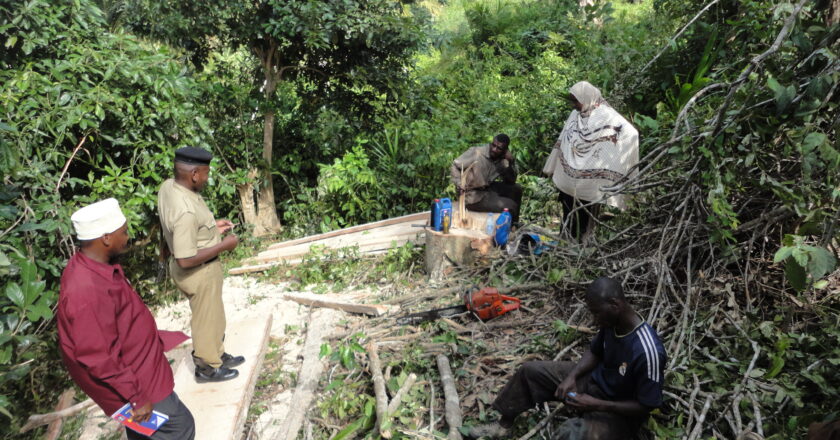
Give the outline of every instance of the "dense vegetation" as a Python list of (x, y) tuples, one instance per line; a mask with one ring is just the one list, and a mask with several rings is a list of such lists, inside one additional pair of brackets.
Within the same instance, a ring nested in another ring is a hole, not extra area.
[[(754, 0), (597, 2), (582, 11), (574, 0), (397, 2), (386, 0), (298, 1), (0, 0), (0, 389), (0, 426), (11, 435), (32, 412), (47, 411), (67, 379), (58, 361), (52, 320), (61, 269), (74, 248), (68, 214), (86, 202), (112, 196), (120, 199), (135, 241), (127, 271), (149, 304), (159, 303), (170, 289), (156, 282), (156, 188), (169, 174), (173, 149), (192, 144), (214, 151), (212, 190), (205, 195), (219, 217), (239, 218), (254, 233), (297, 236), (424, 209), (431, 197), (454, 193), (447, 179), (448, 162), (467, 146), (488, 141), (497, 131), (510, 133), (526, 190), (525, 219), (539, 223), (556, 212), (554, 189), (538, 172), (568, 112), (561, 97), (575, 81), (585, 79), (600, 87), (611, 104), (636, 124), (642, 134), (640, 179), (620, 185), (636, 202), (599, 231), (597, 253), (574, 262), (585, 269), (540, 273), (559, 288), (597, 274), (624, 273), (632, 291), (656, 293), (646, 305), (665, 328), (674, 363), (669, 381), (691, 393), (694, 374), (711, 382), (697, 399), (737, 388), (711, 405), (719, 434), (733, 438), (742, 427), (732, 411), (754, 415), (764, 408), (763, 431), (783, 439), (798, 436), (807, 423), (838, 412), (837, 394), (840, 334), (835, 267), (840, 205), (840, 152), (837, 147), (838, 24), (829, 20), (831, 2)], [(662, 439), (684, 434), (680, 403), (672, 400), (673, 416), (654, 419)]]

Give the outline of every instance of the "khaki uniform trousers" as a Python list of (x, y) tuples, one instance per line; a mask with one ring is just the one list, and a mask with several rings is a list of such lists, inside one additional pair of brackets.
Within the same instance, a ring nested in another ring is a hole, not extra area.
[(221, 356), (225, 352), (223, 342), (226, 325), (225, 311), (222, 299), (223, 273), (221, 262), (216, 258), (197, 267), (189, 269), (180, 269), (174, 259), (170, 259), (170, 270), (176, 285), (188, 298), (191, 310), (191, 328), (194, 350), (194, 355), (204, 361), (210, 367), (217, 368), (222, 365)]

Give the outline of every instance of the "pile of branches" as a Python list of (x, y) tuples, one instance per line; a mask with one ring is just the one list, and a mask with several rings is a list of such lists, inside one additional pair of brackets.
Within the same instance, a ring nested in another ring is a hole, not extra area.
[[(610, 189), (635, 198), (632, 208), (609, 221), (598, 221), (598, 233), (581, 245), (562, 245), (551, 257), (533, 264), (533, 259), (500, 261), (490, 269), (493, 274), (516, 273), (528, 280), (546, 279), (559, 266), (568, 277), (557, 284), (560, 291), (580, 291), (580, 282), (601, 274), (618, 278), (647, 320), (664, 336), (669, 362), (666, 378), (667, 409), (651, 421), (657, 435), (672, 438), (744, 438), (748, 435), (800, 437), (809, 423), (838, 411), (835, 365), (838, 354), (838, 276), (828, 274), (835, 267), (840, 159), (836, 147), (838, 117), (836, 98), (840, 64), (829, 48), (837, 48), (838, 26), (822, 26), (822, 11), (803, 0), (794, 5), (768, 12), (774, 33), (759, 54), (735, 61), (716, 72), (680, 109), (669, 130), (649, 146), (634, 176)], [(815, 253), (809, 257), (790, 257), (792, 252)], [(690, 22), (717, 3), (713, 1)], [(522, 265), (532, 264), (523, 274)]]
[[(485, 412), (487, 395), (492, 396), (521, 362), (528, 359), (576, 359), (586, 347), (590, 323), (581, 301), (588, 281), (603, 275), (619, 278), (634, 305), (663, 337), (669, 359), (666, 371), (665, 406), (653, 414), (648, 427), (657, 438), (801, 438), (809, 425), (839, 411), (836, 367), (840, 354), (840, 319), (836, 265), (838, 220), (840, 216), (840, 154), (835, 145), (839, 123), (836, 100), (840, 66), (834, 51), (840, 29), (816, 3), (801, 0), (794, 5), (713, 0), (692, 17), (673, 40), (706, 16), (721, 26), (736, 21), (719, 40), (720, 60), (672, 115), (658, 114), (659, 132), (646, 133), (642, 160), (632, 176), (609, 190), (632, 197), (629, 210), (598, 221), (596, 232), (582, 243), (562, 239), (553, 251), (539, 255), (514, 255), (448, 276), (451, 285), (487, 284), (509, 286), (535, 283), (552, 286), (528, 294), (524, 320), (504, 318), (520, 327), (508, 334), (487, 328), (483, 347), (499, 354), (491, 356), (457, 348), (469, 340), (420, 347), (429, 354), (447, 354), (461, 373), (457, 382), (467, 420), (480, 418)], [(446, 331), (475, 338), (475, 326), (466, 320), (455, 320), (411, 332), (420, 342)], [(462, 286), (429, 295), (394, 299), (406, 309), (430, 307), (429, 298), (447, 298)], [(367, 329), (365, 343), (405, 330), (385, 322)], [(628, 90), (656, 64), (655, 59), (629, 76)], [(539, 433), (532, 429), (526, 436), (550, 437), (551, 422)], [(758, 26), (746, 24), (758, 14), (767, 21)], [(437, 431), (433, 415), (426, 432)]]
[[(840, 328), (838, 273), (830, 273), (836, 267), (838, 224), (840, 217), (840, 154), (835, 147), (839, 117), (836, 102), (840, 63), (830, 48), (836, 48), (840, 26), (824, 26), (824, 11), (804, 0), (795, 4), (768, 10), (767, 44), (755, 40), (752, 47), (763, 49), (752, 57), (734, 57), (707, 78), (674, 116), (667, 132), (647, 142), (646, 151), (633, 176), (609, 189), (615, 194), (625, 194), (634, 199), (629, 210), (597, 224), (597, 233), (580, 244), (572, 240), (563, 243), (547, 258), (513, 257), (493, 263), (488, 272), (470, 273), (469, 277), (489, 278), (501, 283), (552, 280), (552, 271), (562, 270), (562, 279), (554, 285), (559, 295), (580, 296), (587, 281), (604, 274), (620, 279), (635, 305), (664, 338), (669, 360), (666, 376), (666, 407), (650, 421), (655, 435), (661, 438), (800, 438), (810, 423), (829, 418), (838, 411), (836, 369)], [(716, 0), (701, 9), (689, 24), (716, 5)], [(570, 311), (557, 317), (568, 319)]]

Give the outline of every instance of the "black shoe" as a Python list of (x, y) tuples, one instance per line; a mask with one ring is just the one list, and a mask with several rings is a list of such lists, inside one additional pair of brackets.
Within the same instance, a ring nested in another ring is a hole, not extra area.
[[(233, 368), (240, 365), (245, 362), (244, 356), (233, 356), (225, 352), (221, 355), (222, 367), (229, 368)], [(195, 355), (193, 350), (192, 352), (192, 357), (195, 365), (206, 366), (206, 363)]]
[(227, 368), (223, 366), (218, 368), (206, 367), (200, 367), (196, 366), (195, 373), (195, 378), (197, 383), (216, 382), (220, 382), (230, 380), (236, 378), (239, 374), (238, 370)]
[(222, 367), (228, 368), (232, 368), (244, 364), (245, 360), (244, 356), (234, 356), (227, 353), (223, 353), (221, 357), (222, 363), (223, 361)]

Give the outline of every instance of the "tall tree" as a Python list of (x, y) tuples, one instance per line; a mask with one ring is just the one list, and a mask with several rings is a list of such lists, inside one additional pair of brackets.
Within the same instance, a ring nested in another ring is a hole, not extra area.
[(233, 0), (200, 1), (196, 0), (137, 0), (128, 7), (129, 25), (135, 30), (188, 50), (194, 64), (200, 69), (209, 52), (215, 49), (247, 47), (259, 65), (258, 72), (263, 101), (260, 110), (264, 120), (261, 152), (251, 157), (245, 156), (239, 165), (247, 167), (245, 178), (237, 185), (245, 221), (254, 226), (254, 235), (259, 236), (280, 231), (280, 222), (277, 215), (272, 177), (278, 85), (283, 81), (293, 80), (306, 84), (311, 98), (324, 102), (342, 102), (344, 110), (364, 112), (363, 103), (374, 98), (394, 99), (399, 80), (405, 77), (408, 58), (419, 45), (422, 37), (422, 27), (418, 20), (405, 11), (402, 3), (392, 0), (255, 0), (248, 2)]

